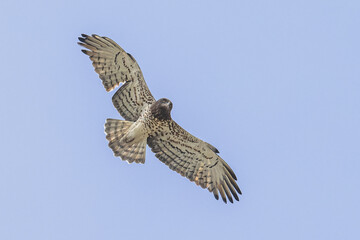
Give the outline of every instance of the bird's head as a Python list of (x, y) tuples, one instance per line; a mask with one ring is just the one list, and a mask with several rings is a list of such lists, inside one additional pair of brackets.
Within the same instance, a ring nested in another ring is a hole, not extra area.
[(173, 104), (172, 103), (170, 100), (165, 98), (162, 98), (152, 104), (151, 108), (151, 112), (155, 118), (157, 118), (161, 120), (171, 120), (171, 116), (170, 113), (172, 109)]

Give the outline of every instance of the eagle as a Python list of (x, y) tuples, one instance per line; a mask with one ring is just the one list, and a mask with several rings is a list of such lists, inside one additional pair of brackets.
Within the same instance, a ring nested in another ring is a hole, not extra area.
[(169, 99), (163, 98), (156, 100), (152, 95), (145, 81), (141, 70), (133, 56), (125, 51), (114, 41), (107, 37), (102, 37), (95, 34), (91, 35), (81, 34), (78, 44), (86, 49), (82, 49), (83, 54), (88, 55), (107, 92), (114, 90), (121, 83), (121, 87), (116, 91), (112, 98), (113, 105), (125, 120), (107, 119), (105, 125), (105, 134), (114, 155), (129, 163), (145, 163), (146, 144), (150, 147), (155, 156), (173, 170), (212, 193), (218, 201), (219, 195), (226, 204), (228, 199), (233, 204), (233, 198), (239, 202), (238, 194), (242, 194), (236, 182), (237, 178), (230, 166), (220, 157), (218, 149), (206, 142), (192, 135), (176, 123), (171, 117), (172, 103)]

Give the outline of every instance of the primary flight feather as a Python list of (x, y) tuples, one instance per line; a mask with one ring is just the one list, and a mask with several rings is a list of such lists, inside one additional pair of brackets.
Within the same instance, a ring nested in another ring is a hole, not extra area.
[(112, 99), (114, 106), (125, 120), (107, 119), (105, 125), (106, 138), (109, 142), (109, 147), (113, 150), (114, 154), (129, 162), (144, 163), (147, 143), (157, 158), (167, 165), (171, 169), (213, 193), (217, 200), (221, 195), (224, 202), (233, 202), (233, 197), (238, 201), (238, 196), (241, 192), (236, 182), (237, 178), (230, 166), (218, 155), (219, 151), (210, 144), (195, 137), (179, 126), (171, 117), (172, 104), (170, 100), (163, 98), (156, 101), (149, 90), (139, 66), (133, 57), (122, 49), (117, 43), (106, 37), (101, 37), (94, 34), (90, 36), (83, 34), (79, 39), (78, 44), (88, 49), (81, 51), (88, 55), (106, 90), (110, 91), (116, 88), (121, 82), (124, 84), (117, 90)]

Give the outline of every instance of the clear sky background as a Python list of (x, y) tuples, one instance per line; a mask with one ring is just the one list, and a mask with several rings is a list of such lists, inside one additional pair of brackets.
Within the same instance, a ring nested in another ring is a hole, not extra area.
[[(333, 0), (269, 1), (261, 0), (235, 1), (16, 1), (4, 0), (0, 2), (1, 55), (0, 122), (0, 240), (95, 239), (355, 239), (360, 239), (360, 44), (360, 1)], [(155, 98), (168, 97), (174, 104), (172, 116), (186, 130), (217, 147), (238, 176), (238, 183), (243, 192), (239, 202), (228, 204), (215, 200), (212, 194), (170, 170), (147, 149), (146, 165), (128, 164), (113, 156), (105, 138), (103, 125), (106, 118), (121, 118), (112, 105), (112, 94), (105, 91), (89, 60), (76, 43), (81, 33), (109, 36), (136, 58)]]

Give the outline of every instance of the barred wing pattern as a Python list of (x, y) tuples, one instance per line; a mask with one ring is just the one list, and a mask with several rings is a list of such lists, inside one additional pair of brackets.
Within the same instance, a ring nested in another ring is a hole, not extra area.
[(147, 142), (153, 152), (156, 153), (156, 157), (167, 165), (173, 170), (204, 188), (206, 188), (213, 193), (216, 199), (218, 199), (220, 194), (224, 202), (227, 203), (227, 197), (232, 204), (233, 200), (232, 196), (238, 201), (239, 199), (237, 193), (241, 194), (241, 191), (235, 181), (237, 179), (234, 173), (227, 163), (216, 154), (216, 149), (209, 144), (193, 136), (172, 120), (170, 120), (167, 125), (163, 127), (162, 131), (164, 134), (152, 136), (149, 137)]
[(82, 50), (91, 60), (96, 71), (101, 79), (106, 91), (110, 91), (117, 87), (120, 83), (124, 83), (114, 95), (112, 99), (114, 105), (124, 119), (130, 121), (136, 121), (146, 107), (147, 106), (152, 104), (155, 100), (147, 86), (140, 68), (134, 58), (130, 54), (125, 52), (118, 44), (109, 38), (99, 36), (94, 34), (90, 36), (83, 34), (79, 39), (79, 45), (90, 50)]

